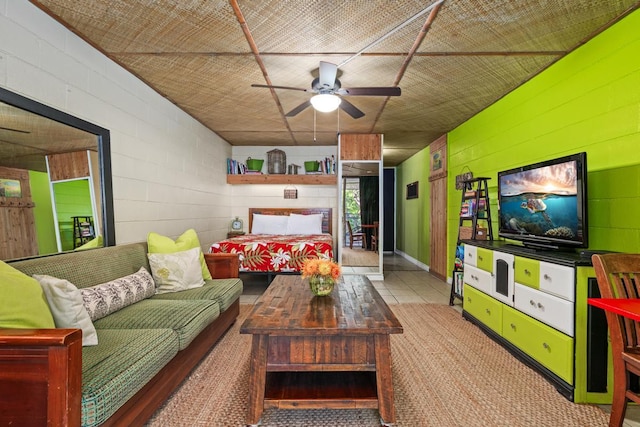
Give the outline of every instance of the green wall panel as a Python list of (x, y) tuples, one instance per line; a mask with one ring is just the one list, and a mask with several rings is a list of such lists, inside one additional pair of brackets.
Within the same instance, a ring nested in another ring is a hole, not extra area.
[(57, 182), (53, 184), (56, 205), (56, 209), (60, 231), (62, 250), (64, 251), (73, 249), (73, 216), (92, 216), (92, 210), (89, 183), (88, 179), (80, 179), (71, 181)]
[[(490, 176), (489, 189), (494, 226), (497, 238), (497, 173), (502, 170), (583, 151), (587, 151), (588, 161), (589, 248), (640, 253), (640, 31), (640, 11), (636, 11), (557, 62), (532, 79), (473, 117), (448, 134), (448, 251), (449, 271), (452, 266), (460, 205), (460, 193), (455, 188), (455, 175), (467, 167), (477, 176)], [(403, 221), (412, 221), (415, 214), (409, 202), (398, 197), (398, 209), (405, 214), (398, 217), (398, 241), (404, 241), (405, 252), (416, 250), (416, 242), (429, 241), (421, 236), (412, 237), (409, 226)], [(398, 191), (404, 193), (404, 186), (421, 169), (428, 170), (428, 147), (399, 166), (403, 179), (398, 181)], [(423, 215), (428, 222), (428, 211)]]
[[(590, 248), (640, 252), (640, 124), (640, 31), (640, 12), (636, 12), (556, 63), (539, 75), (455, 129), (448, 135), (449, 147), (449, 171), (456, 171), (468, 166), (476, 176), (488, 176), (494, 216), (494, 227), (497, 227), (497, 173), (502, 170), (582, 151), (587, 151)], [(456, 234), (459, 194), (454, 188), (455, 178), (452, 173), (449, 177), (448, 207), (449, 211), (449, 266), (453, 261), (453, 250)]]
[(33, 201), (35, 205), (33, 212), (37, 238), (39, 255), (49, 254), (58, 252), (56, 240), (52, 205), (49, 182), (47, 173), (33, 171), (29, 171), (30, 187)]
[[(404, 162), (396, 170), (396, 186), (397, 204), (396, 219), (398, 226), (396, 240), (397, 249), (424, 264), (429, 265), (430, 259), (430, 236), (429, 227), (430, 201), (429, 183), (428, 179), (430, 160), (429, 148), (421, 151)], [(418, 198), (406, 200), (406, 185), (418, 181)]]

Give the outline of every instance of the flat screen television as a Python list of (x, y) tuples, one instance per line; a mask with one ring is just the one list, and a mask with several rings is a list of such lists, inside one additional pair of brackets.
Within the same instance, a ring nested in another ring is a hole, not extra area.
[(504, 171), (498, 173), (499, 221), (499, 237), (520, 241), (526, 246), (554, 249), (571, 248), (588, 248), (587, 199), (587, 172), (586, 153), (581, 153), (549, 160)]

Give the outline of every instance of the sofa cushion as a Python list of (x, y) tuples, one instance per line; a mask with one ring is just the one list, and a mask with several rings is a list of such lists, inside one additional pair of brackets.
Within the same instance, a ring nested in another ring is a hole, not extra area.
[(82, 426), (89, 427), (101, 425), (123, 405), (149, 381), (177, 354), (179, 345), (176, 333), (169, 329), (144, 329), (140, 330), (128, 329), (97, 329), (100, 345), (92, 347), (83, 347), (82, 380)]
[(124, 245), (107, 247), (98, 250), (89, 250), (61, 253), (54, 256), (40, 257), (31, 259), (11, 261), (10, 265), (28, 275), (43, 274), (68, 280), (80, 289), (100, 284), (135, 273), (143, 266), (149, 271), (147, 255), (147, 243), (133, 243)]
[(109, 282), (82, 289), (81, 291), (85, 306), (92, 320), (96, 320), (106, 316), (125, 307), (152, 296), (155, 294), (155, 284), (152, 277), (144, 267), (140, 267), (137, 273), (132, 274)]
[(189, 229), (176, 239), (175, 241), (168, 237), (152, 232), (148, 234), (147, 240), (149, 253), (172, 253), (200, 247), (200, 260), (203, 277), (207, 280), (212, 278), (205, 261), (204, 256), (196, 231), (193, 229)]
[(168, 254), (156, 253), (149, 253), (148, 258), (156, 288), (156, 293), (162, 293), (175, 292), (199, 287), (203, 286), (205, 282), (203, 278), (199, 257), (201, 253), (200, 247), (187, 250)]
[(0, 328), (55, 328), (55, 324), (42, 288), (34, 278), (30, 277), (1, 261), (0, 262)]
[(135, 329), (166, 328), (174, 330), (178, 337), (181, 350), (187, 347), (198, 334), (219, 316), (220, 311), (217, 302), (201, 300), (163, 300), (147, 299), (131, 305), (94, 322), (96, 329)]
[(73, 284), (66, 280), (44, 275), (34, 275), (33, 277), (39, 282), (45, 294), (57, 328), (78, 328), (82, 329), (82, 345), (87, 346), (98, 345), (98, 340), (95, 328), (84, 305), (82, 294)]
[(205, 281), (205, 285), (202, 287), (173, 293), (157, 294), (150, 299), (169, 299), (173, 300), (177, 299), (188, 300), (210, 300), (218, 303), (222, 313), (242, 294), (243, 288), (243, 284), (241, 280), (237, 278), (230, 278), (228, 279), (214, 279)]

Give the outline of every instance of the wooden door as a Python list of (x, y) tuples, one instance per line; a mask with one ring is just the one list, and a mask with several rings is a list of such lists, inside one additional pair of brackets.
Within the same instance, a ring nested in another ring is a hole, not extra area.
[(0, 216), (0, 223), (3, 227), (0, 239), (0, 259), (4, 260), (38, 255), (38, 247), (33, 210), (34, 204), (31, 198), (28, 170), (0, 167)]
[(446, 281), (447, 273), (447, 196), (446, 135), (444, 135), (430, 144), (430, 155), (431, 159), (430, 166), (430, 231), (430, 272)]

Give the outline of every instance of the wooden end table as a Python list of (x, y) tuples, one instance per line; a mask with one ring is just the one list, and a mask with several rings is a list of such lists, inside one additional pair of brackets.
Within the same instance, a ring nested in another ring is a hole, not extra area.
[(300, 276), (278, 275), (259, 299), (240, 329), (240, 333), (253, 334), (250, 365), (248, 425), (257, 425), (265, 408), (296, 409), (345, 409), (368, 408), (378, 409), (382, 424), (389, 425), (395, 422), (394, 398), (389, 334), (404, 332), (401, 324), (369, 281), (365, 276), (343, 276), (330, 296), (315, 297)]

